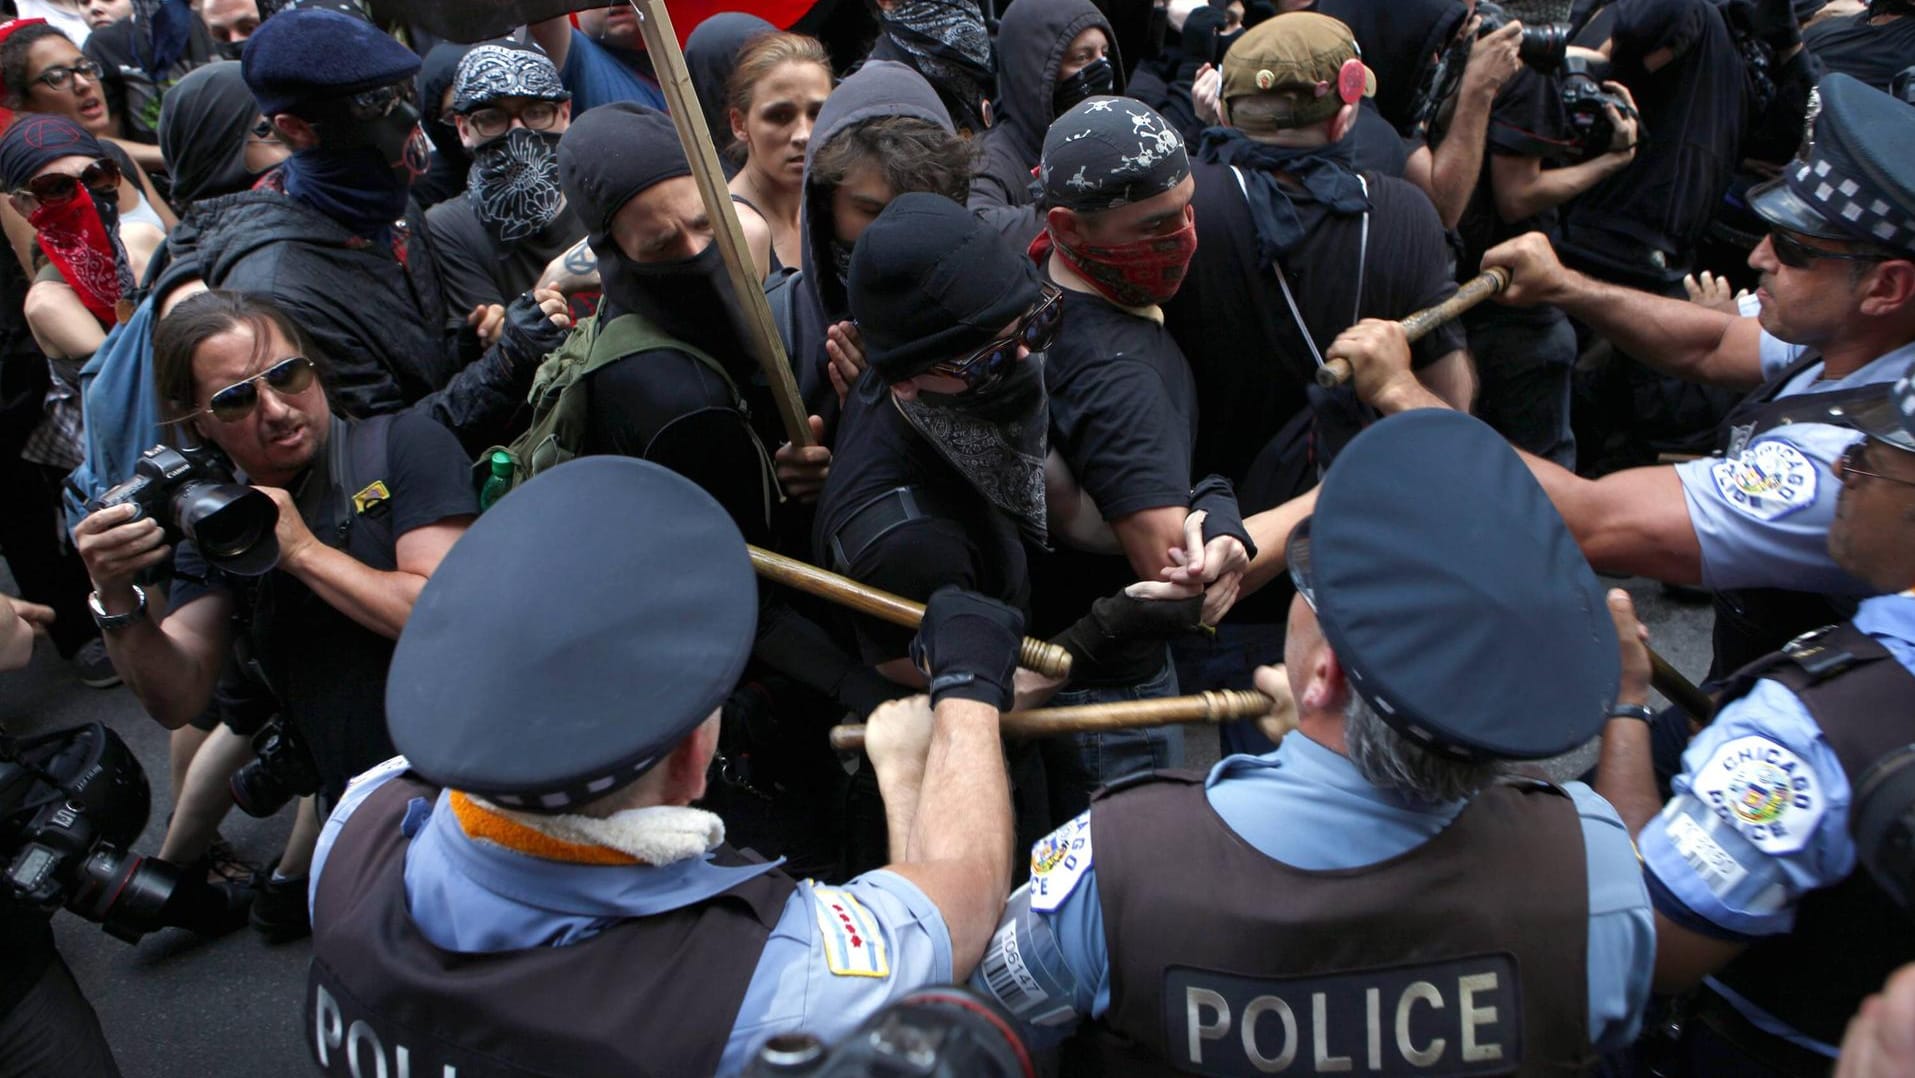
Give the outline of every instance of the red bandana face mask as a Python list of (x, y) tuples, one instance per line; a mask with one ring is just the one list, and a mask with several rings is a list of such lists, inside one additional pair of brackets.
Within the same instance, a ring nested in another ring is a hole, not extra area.
[(1180, 231), (1120, 245), (1070, 247), (1059, 241), (1052, 243), (1050, 233), (1042, 233), (1032, 248), (1033, 257), (1040, 256), (1039, 245), (1050, 246), (1069, 267), (1113, 303), (1128, 308), (1148, 307), (1165, 302), (1175, 295), (1198, 246), (1193, 217)]
[(117, 306), (122, 297), (130, 296), (133, 290), (130, 268), (116, 233), (108, 229), (92, 197), (83, 190), (67, 201), (40, 205), (28, 217), (43, 251), (103, 327), (111, 327), (118, 321)]

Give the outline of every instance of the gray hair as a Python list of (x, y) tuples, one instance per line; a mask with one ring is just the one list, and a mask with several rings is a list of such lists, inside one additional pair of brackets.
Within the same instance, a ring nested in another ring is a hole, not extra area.
[(1344, 712), (1346, 753), (1361, 775), (1371, 784), (1431, 803), (1467, 799), (1496, 780), (1502, 769), (1497, 761), (1468, 762), (1437, 755), (1401, 734), (1381, 718), (1360, 696), (1352, 692)]

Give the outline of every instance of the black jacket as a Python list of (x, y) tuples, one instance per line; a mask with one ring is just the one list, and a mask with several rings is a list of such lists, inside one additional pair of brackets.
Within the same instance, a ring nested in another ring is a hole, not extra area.
[(329, 394), (336, 410), (356, 418), (416, 407), (448, 427), (474, 452), (504, 440), (513, 415), (524, 403), (539, 359), (510, 332), (482, 356), (468, 333), (466, 346), (446, 309), (422, 213), (410, 209), (406, 264), (307, 206), (274, 190), (257, 189), (195, 203), (168, 240), (173, 264), (159, 283), (161, 295), (173, 283), (197, 274), (212, 288), (233, 288), (266, 295), (291, 315), (324, 355)]
[(1033, 170), (1040, 162), (1045, 135), (1055, 116), (1053, 98), (1059, 71), (1071, 41), (1080, 33), (1094, 27), (1103, 30), (1111, 42), (1110, 62), (1118, 73), (1117, 92), (1122, 93), (1123, 66), (1116, 50), (1114, 33), (1106, 17), (1087, 0), (1052, 0), (1013, 5), (1005, 16), (998, 35), (998, 93), (993, 126), (981, 137), (981, 155), (972, 182), (968, 205), (1019, 247), (1030, 244), (1042, 227), (1029, 192)]

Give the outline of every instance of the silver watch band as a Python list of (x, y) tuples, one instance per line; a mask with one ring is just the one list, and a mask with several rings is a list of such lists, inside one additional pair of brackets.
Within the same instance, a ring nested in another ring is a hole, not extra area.
[(97, 625), (104, 631), (113, 631), (122, 629), (144, 618), (147, 614), (148, 598), (145, 589), (136, 584), (131, 586), (137, 598), (137, 605), (134, 610), (117, 614), (111, 614), (106, 611), (98, 591), (91, 592), (88, 597), (88, 607)]

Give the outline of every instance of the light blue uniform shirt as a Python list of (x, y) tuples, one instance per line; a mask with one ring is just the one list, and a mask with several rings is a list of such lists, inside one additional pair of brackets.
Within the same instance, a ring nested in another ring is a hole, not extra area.
[[(1684, 751), (1682, 773), (1672, 781), (1673, 798), (1638, 837), (1655, 907), (1671, 920), (1713, 937), (1747, 941), (1790, 932), (1797, 903), (1809, 892), (1838, 883), (1855, 870), (1857, 855), (1847, 822), (1852, 790), (1837, 756), (1798, 697), (1774, 680), (1763, 679), (1746, 695), (1727, 705)], [(1852, 623), (1882, 644), (1905, 667), (1915, 672), (1915, 598), (1892, 594), (1863, 601)], [(1832, 1056), (1835, 1047), (1807, 1039), (1711, 980), (1711, 985), (1761, 1028)]]
[[(1297, 869), (1320, 871), (1356, 868), (1393, 858), (1428, 841), (1456, 818), (1467, 802), (1432, 805), (1409, 801), (1367, 783), (1348, 759), (1295, 732), (1264, 756), (1230, 756), (1214, 766), (1206, 781), (1206, 799), (1228, 827), (1263, 854)], [(1069, 848), (1073, 857), (1016, 892), (972, 984), (1012, 1011), (1035, 1047), (1061, 1043), (1083, 1017), (1102, 1018), (1110, 1006), (1110, 970), (1086, 813), (1037, 845), (1033, 857)], [(1589, 1037), (1597, 1052), (1618, 1049), (1634, 1040), (1648, 994), (1655, 949), (1653, 915), (1627, 831), (1609, 804), (1581, 783), (1564, 787), (1575, 803), (1583, 829), (1589, 891), (1588, 974)], [(1032, 908), (1031, 886), (1050, 889), (1038, 905), (1057, 904), (1050, 912)], [(999, 968), (1008, 952), (1021, 964), (1020, 976), (1008, 976)]]
[[(1740, 454), (1731, 458), (1707, 457), (1675, 465), (1701, 552), (1702, 584), (1711, 590), (1774, 587), (1838, 596), (1866, 596), (1875, 590), (1835, 565), (1825, 546), (1841, 485), (1832, 472), (1832, 462), (1861, 436), (1854, 430), (1827, 424), (1798, 422), (1777, 427), (1753, 438)], [(1791, 380), (1778, 397), (1843, 390), (1897, 380), (1915, 357), (1915, 343), (1880, 357), (1842, 379), (1824, 380), (1822, 363), (1813, 364)], [(1804, 347), (1786, 344), (1764, 331), (1760, 346), (1763, 377), (1772, 378), (1802, 355)]]
[[(404, 871), (408, 909), (422, 936), (438, 947), (467, 954), (575, 944), (624, 919), (669, 911), (709, 898), (770, 867), (726, 868), (698, 859), (661, 866), (606, 867), (557, 862), (530, 857), (466, 835), (441, 795), (437, 805), (415, 798), (400, 825), (410, 839)], [(953, 977), (949, 932), (937, 909), (919, 888), (898, 874), (878, 869), (837, 887), (801, 882), (772, 928), (727, 1040), (718, 1073), (735, 1074), (770, 1035), (802, 1029), (834, 1042), (893, 999), (926, 984), (948, 983)], [(355, 779), (322, 829), (312, 863), (313, 894), (343, 824), (374, 789), (406, 769), (404, 758), (395, 758)]]

